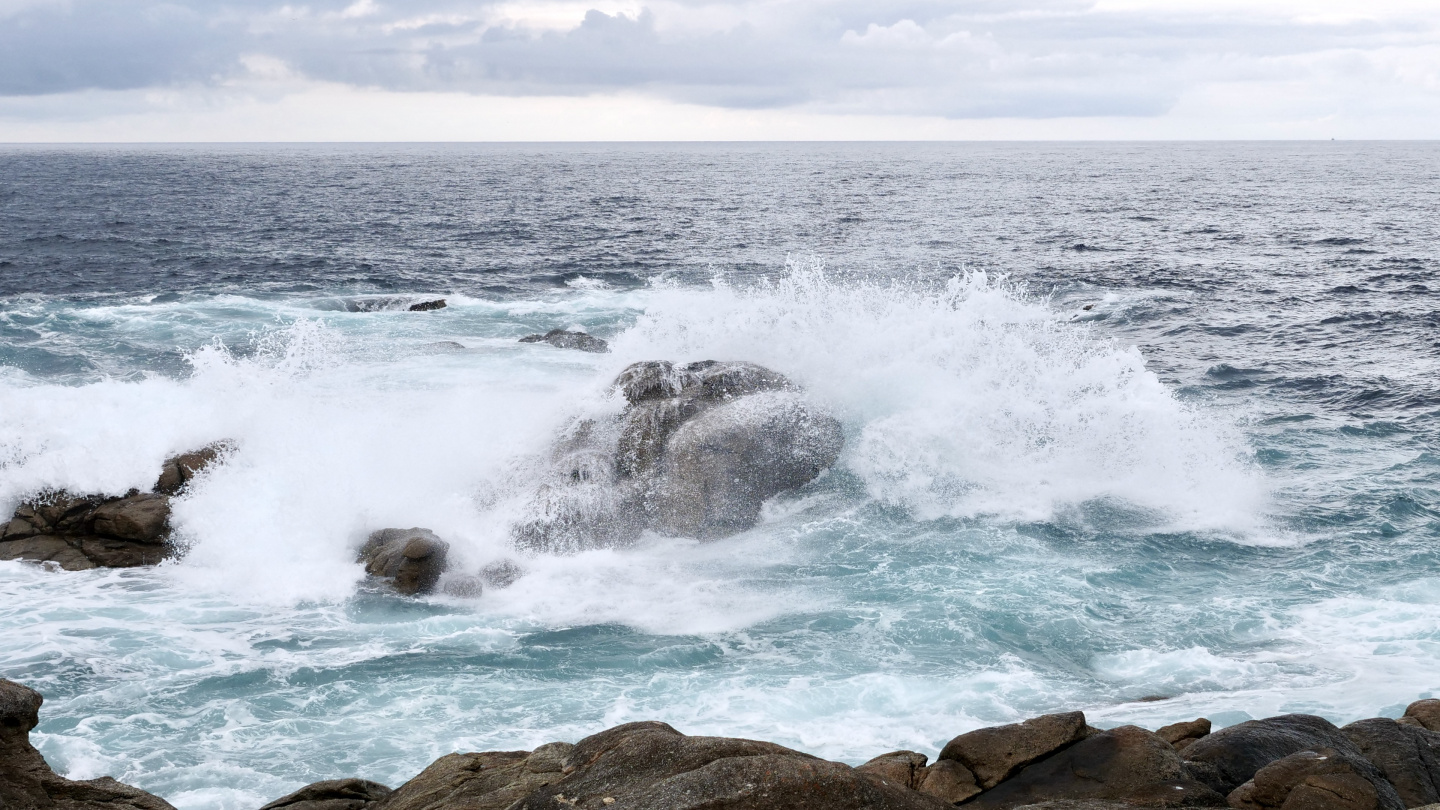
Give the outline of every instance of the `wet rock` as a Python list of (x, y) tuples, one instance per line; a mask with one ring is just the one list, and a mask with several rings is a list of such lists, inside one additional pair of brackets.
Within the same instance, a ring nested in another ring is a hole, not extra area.
[(479, 576), (482, 582), (488, 587), (496, 589), (503, 589), (510, 586), (524, 574), (523, 568), (513, 560), (504, 559), (489, 563), (481, 568)]
[(425, 594), (433, 591), (447, 565), (448, 545), (428, 529), (415, 527), (408, 529), (382, 529), (372, 533), (360, 550), (357, 561), (364, 564), (367, 574), (378, 578), (387, 579), (396, 592), (406, 595)]
[(393, 791), (385, 785), (361, 779), (349, 778), (314, 783), (263, 806), (260, 810), (327, 810), (365, 810), (371, 805), (389, 796)]
[(923, 776), (928, 759), (926, 755), (910, 751), (896, 751), (873, 758), (855, 769), (860, 772), (877, 776), (912, 789), (918, 789)]
[(139, 494), (107, 501), (91, 513), (91, 525), (93, 533), (101, 536), (144, 543), (161, 543), (165, 538), (170, 510), (169, 498), (165, 495), (151, 494)]
[(1304, 751), (1295, 753), (1269, 764), (1257, 771), (1253, 778), (1240, 786), (1227, 797), (1227, 803), (1238, 810), (1275, 810), (1282, 807), (1292, 810), (1376, 810), (1381, 806), (1375, 785), (1371, 781), (1355, 771), (1351, 763), (1332, 749), (1322, 748), (1318, 751)]
[(174, 550), (168, 543), (169, 497), (155, 494), (130, 494), (122, 497), (78, 496), (62, 491), (48, 493), (19, 507), (10, 521), (0, 527), (0, 559), (54, 563), (64, 570), (85, 570), (97, 567), (130, 567), (155, 564), (170, 556)]
[(445, 308), (447, 306), (445, 298), (411, 304), (407, 310), (413, 312), (427, 311), (431, 311)]
[(521, 338), (518, 342), (525, 343), (538, 343), (543, 342), (558, 348), (576, 350), (595, 353), (605, 353), (609, 351), (608, 343), (604, 340), (579, 331), (569, 331), (562, 329), (553, 329), (546, 333), (529, 335)]
[(614, 386), (629, 404), (616, 419), (579, 421), (556, 443), (550, 480), (537, 490), (529, 509), (533, 518), (516, 527), (515, 536), (519, 546), (549, 551), (625, 545), (647, 530), (711, 540), (753, 527), (765, 500), (808, 483), (837, 461), (844, 433), (835, 419), (807, 402), (784, 376), (754, 364), (707, 361), (678, 366), (667, 361), (635, 363), (618, 376)]
[(43, 699), (40, 694), (18, 683), (0, 679), (0, 808), (7, 810), (175, 810), (172, 806), (158, 797), (108, 777), (74, 782), (55, 774), (38, 751), (29, 743), (28, 734), (38, 723), (38, 715)]
[(1148, 807), (1209, 806), (1222, 804), (1224, 797), (1202, 784), (1188, 778), (1179, 756), (1170, 743), (1151, 732), (1134, 726), (1123, 726), (1091, 736), (1027, 767), (966, 804), (979, 810), (1002, 810), (1047, 801), (1074, 800), (1113, 800)]
[(420, 347), (422, 351), (433, 353), (445, 353), (463, 351), (467, 349), (464, 345), (455, 341), (438, 341), (424, 344)]
[(1440, 802), (1440, 733), (1399, 723), (1386, 717), (1353, 722), (1341, 729), (1366, 759), (1378, 769), (1385, 779), (1393, 785), (1406, 808), (1413, 808)]
[(170, 457), (162, 464), (162, 471), (153, 488), (154, 492), (165, 495), (178, 495), (194, 477), (221, 458), (224, 454), (233, 451), (235, 444), (229, 441), (214, 442), (200, 449)]
[(565, 763), (564, 778), (525, 797), (515, 810), (696, 810), (722, 807), (731, 810), (937, 810), (950, 806), (938, 799), (838, 763), (829, 762), (770, 743), (739, 739), (685, 736), (664, 723), (644, 722), (618, 726), (578, 742)]
[(99, 567), (99, 563), (91, 559), (82, 549), (83, 542), (74, 538), (46, 535), (40, 535), (0, 542), (0, 560), (21, 560), (53, 564), (64, 570), (74, 571), (87, 570)]
[(924, 769), (917, 777), (918, 783), (916, 789), (952, 804), (957, 804), (976, 795), (981, 792), (974, 775), (968, 768), (953, 760), (942, 759)]
[(1428, 730), (1440, 733), (1440, 699), (1424, 699), (1412, 703), (1407, 707), (1404, 716), (1412, 719)]
[(1177, 723), (1165, 726), (1157, 730), (1156, 734), (1170, 743), (1178, 750), (1182, 750), (1197, 740), (1209, 734), (1211, 730), (1211, 721), (1205, 718), (1200, 718), (1196, 720)]
[(942, 750), (937, 759), (957, 761), (975, 775), (976, 782), (982, 790), (992, 788), (1025, 766), (1085, 738), (1087, 725), (1082, 711), (1041, 716), (1021, 723), (979, 729), (953, 738)]
[(1348, 763), (1352, 769), (1373, 782), (1383, 810), (1402, 810), (1403, 805), (1395, 790), (1341, 730), (1321, 717), (1293, 714), (1246, 722), (1214, 732), (1186, 747), (1182, 753), (1188, 774), (1226, 796), (1252, 778), (1263, 767), (1298, 752), (1331, 749)]

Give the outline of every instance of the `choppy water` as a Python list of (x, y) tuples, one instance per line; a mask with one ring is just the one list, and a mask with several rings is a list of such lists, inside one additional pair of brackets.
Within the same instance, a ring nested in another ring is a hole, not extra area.
[[(1082, 708), (1103, 725), (1310, 711), (1344, 722), (1440, 694), (1440, 449), (1440, 144), (10, 148), (0, 150), (0, 509), (44, 486), (110, 492), (150, 485), (165, 455), (229, 437), (240, 449), (177, 504), (173, 520), (191, 553), (155, 570), (58, 573), (0, 562), (0, 674), (38, 687), (48, 698), (35, 739), (50, 761), (76, 778), (108, 773), (164, 795), (181, 808), (249, 809), (311, 780), (357, 775), (396, 785), (447, 751), (526, 747), (642, 717), (666, 720), (687, 732), (758, 736), (852, 763), (901, 746), (931, 753), (961, 730), (1058, 709)], [(629, 361), (651, 359), (749, 359), (784, 371), (845, 421), (848, 445), (839, 467), (804, 492), (771, 505), (761, 527), (719, 543), (656, 537), (634, 549), (528, 559), (521, 582), (476, 600), (398, 598), (362, 588), (352, 549), (369, 528), (423, 525), (450, 539), (469, 567), (505, 555), (517, 480), (570, 414), (614, 406), (605, 385)], [(614, 353), (597, 356), (514, 342), (520, 335), (574, 325), (611, 340)], [(441, 312), (354, 311), (358, 302), (419, 300), (447, 296)]]

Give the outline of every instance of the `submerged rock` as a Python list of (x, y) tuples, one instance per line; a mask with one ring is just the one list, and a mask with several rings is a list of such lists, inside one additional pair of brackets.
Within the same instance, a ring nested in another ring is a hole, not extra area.
[(529, 335), (521, 338), (518, 342), (525, 343), (536, 343), (543, 342), (558, 348), (576, 350), (595, 353), (605, 353), (609, 351), (608, 343), (604, 340), (579, 331), (569, 331), (561, 329), (553, 329), (546, 333)]
[(7, 810), (175, 810), (172, 806), (161, 798), (108, 777), (79, 781), (69, 780), (55, 774), (38, 751), (29, 743), (28, 734), (37, 724), (43, 699), (40, 694), (18, 683), (0, 678), (0, 808)]
[(411, 304), (407, 310), (413, 312), (426, 311), (431, 311), (445, 308), (447, 304), (445, 299), (438, 299), (434, 300)]
[(357, 561), (364, 564), (367, 574), (389, 581), (396, 592), (406, 595), (431, 593), (447, 568), (448, 545), (428, 529), (415, 527), (408, 529), (383, 529), (373, 532), (359, 551)]
[(678, 366), (663, 360), (633, 364), (618, 376), (613, 387), (624, 396), (628, 406), (614, 419), (580, 421), (556, 443), (550, 479), (537, 492), (531, 504), (532, 518), (516, 528), (515, 537), (521, 547), (554, 551), (625, 545), (647, 530), (702, 539), (725, 537), (753, 527), (766, 500), (809, 483), (837, 461), (844, 433), (836, 419), (807, 402), (791, 382), (777, 372), (749, 363), (707, 361)]

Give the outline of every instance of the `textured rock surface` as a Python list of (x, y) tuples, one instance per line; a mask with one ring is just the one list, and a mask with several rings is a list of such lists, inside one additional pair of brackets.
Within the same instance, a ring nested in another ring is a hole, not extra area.
[(29, 741), (29, 732), (38, 724), (38, 713), (43, 701), (39, 694), (17, 683), (0, 678), (0, 809), (13, 810), (175, 810), (168, 803), (156, 796), (106, 777), (82, 781), (72, 781), (56, 775)]
[(974, 775), (968, 768), (953, 760), (939, 760), (917, 775), (916, 789), (952, 804), (969, 799), (981, 792)]
[(1216, 805), (1222, 803), (1222, 796), (1204, 785), (1188, 778), (1179, 756), (1171, 744), (1153, 733), (1134, 726), (1120, 726), (1088, 737), (1036, 763), (1024, 768), (1017, 774), (966, 804), (981, 810), (1001, 810), (1044, 801), (1067, 800), (1121, 800), (1132, 804), (1157, 807)]
[(1210, 734), (1212, 722), (1204, 717), (1197, 720), (1177, 723), (1165, 726), (1157, 730), (1156, 734), (1172, 744), (1178, 750), (1182, 750), (1197, 740)]
[(578, 421), (555, 445), (549, 479), (539, 488), (530, 506), (530, 517), (513, 532), (519, 546), (546, 551), (567, 551), (629, 544), (646, 530), (707, 540), (730, 535), (753, 527), (765, 500), (804, 485), (835, 463), (844, 441), (839, 422), (807, 402), (784, 376), (755, 364), (707, 361), (680, 366), (660, 361), (632, 364), (617, 377), (615, 385), (628, 405), (615, 419)]
[(1238, 810), (1272, 810), (1283, 807), (1292, 810), (1375, 810), (1379, 805), (1379, 796), (1372, 782), (1355, 771), (1353, 766), (1332, 749), (1323, 748), (1318, 751), (1304, 751), (1289, 755), (1260, 769), (1253, 778), (1240, 786), (1227, 797), (1227, 803)]
[(543, 342), (558, 348), (576, 350), (595, 353), (604, 353), (609, 351), (608, 343), (604, 340), (579, 331), (569, 331), (561, 329), (553, 329), (546, 333), (529, 335), (520, 339), (520, 343), (538, 343)]
[(1400, 724), (1388, 718), (1376, 718), (1351, 723), (1341, 729), (1362, 754), (1395, 788), (1401, 800), (1408, 809), (1440, 802), (1440, 734), (1423, 728)]
[(855, 769), (860, 772), (874, 775), (913, 789), (917, 789), (924, 776), (925, 766), (928, 760), (926, 755), (911, 751), (896, 751), (873, 758)]
[(971, 771), (982, 790), (993, 787), (1026, 765), (1083, 739), (1086, 734), (1086, 721), (1082, 711), (1043, 716), (1015, 724), (980, 729), (955, 737), (942, 750), (937, 759), (957, 761)]
[(438, 299), (434, 300), (411, 304), (407, 310), (413, 312), (426, 311), (432, 311), (445, 308), (447, 304), (445, 299)]
[(432, 592), (447, 567), (448, 545), (428, 529), (415, 527), (408, 529), (382, 529), (372, 533), (359, 551), (358, 558), (369, 575), (388, 580), (396, 592), (407, 595), (422, 594)]
[(1440, 732), (1440, 699), (1424, 699), (1412, 703), (1407, 707), (1404, 717), (1411, 718), (1429, 731)]
[(166, 495), (177, 495), (202, 471), (234, 448), (234, 443), (229, 441), (220, 441), (197, 450), (170, 457), (162, 464), (162, 471), (153, 488), (154, 492)]
[(1342, 758), (1354, 771), (1374, 784), (1380, 807), (1386, 810), (1401, 810), (1403, 805), (1396, 791), (1341, 730), (1321, 717), (1296, 714), (1245, 722), (1213, 733), (1186, 747), (1182, 753), (1190, 776), (1227, 795), (1244, 783), (1250, 781), (1261, 768), (1295, 753), (1331, 749), (1334, 757)]
[(364, 810), (372, 804), (389, 796), (393, 792), (386, 786), (362, 779), (348, 778), (314, 783), (263, 806), (260, 810), (344, 810)]

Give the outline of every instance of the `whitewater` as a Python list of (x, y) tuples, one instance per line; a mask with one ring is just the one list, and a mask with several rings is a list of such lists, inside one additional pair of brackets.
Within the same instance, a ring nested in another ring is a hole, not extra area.
[[(113, 775), (189, 810), (253, 808), (311, 781), (357, 775), (395, 786), (449, 751), (530, 748), (631, 720), (660, 719), (688, 733), (761, 738), (853, 764), (893, 748), (933, 753), (958, 732), (1053, 711), (1081, 708), (1095, 725), (1157, 725), (1206, 715), (1220, 725), (1283, 712), (1312, 712), (1342, 723), (1440, 694), (1440, 455), (1436, 449), (1436, 147), (1084, 146), (1080, 147), (586, 147), (3, 150), (0, 157), (0, 512), (45, 489), (114, 494), (150, 487), (165, 457), (225, 439), (233, 448), (176, 500), (170, 523), (185, 555), (153, 568), (67, 572), (0, 562), (0, 673), (47, 695), (35, 744), (69, 778)], [(552, 440), (573, 418), (618, 411), (612, 379), (632, 361), (746, 360), (781, 371), (845, 426), (841, 461), (806, 488), (770, 501), (755, 529), (715, 542), (649, 535), (634, 547), (549, 555), (516, 551), (510, 539)], [(366, 581), (354, 553), (372, 529), (423, 525), (447, 540), (460, 569), (519, 559), (525, 576), (479, 597), (400, 597)], [(610, 341), (605, 355), (517, 342), (552, 328), (580, 329)], [(1316, 193), (1341, 172), (1372, 178), (1337, 198)], [(445, 309), (410, 313), (408, 304), (440, 296)]]

